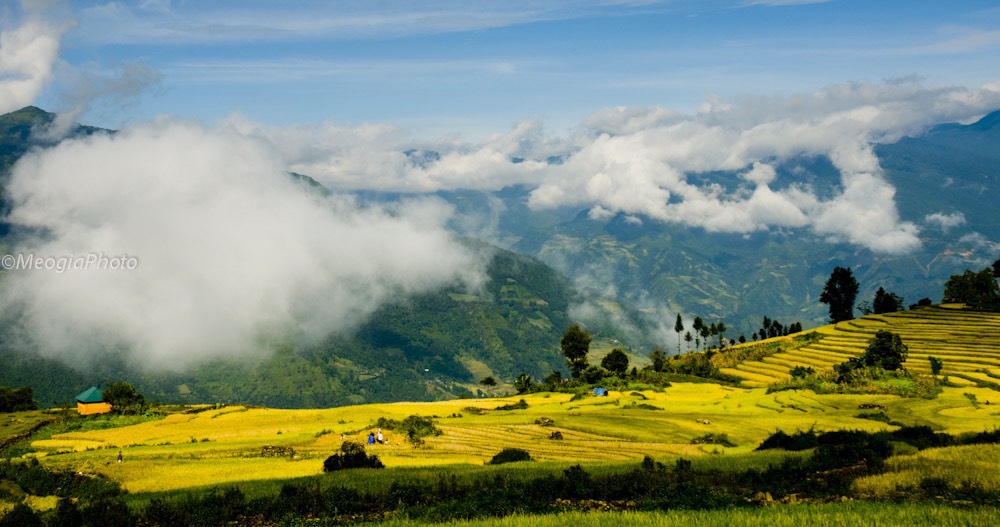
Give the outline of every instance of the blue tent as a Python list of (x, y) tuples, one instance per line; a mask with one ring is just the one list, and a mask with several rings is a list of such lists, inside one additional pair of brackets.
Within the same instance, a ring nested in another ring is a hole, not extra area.
[(608, 392), (607, 389), (600, 387), (596, 387), (598, 388), (594, 388), (593, 393), (594, 396), (608, 396)]

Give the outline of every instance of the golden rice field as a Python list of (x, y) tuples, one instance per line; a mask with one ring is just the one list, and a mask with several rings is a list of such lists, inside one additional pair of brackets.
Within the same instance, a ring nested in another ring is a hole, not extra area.
[[(115, 428), (61, 434), (31, 443), (32, 455), (48, 465), (110, 477), (131, 492), (151, 492), (211, 485), (315, 475), (321, 472), (322, 460), (337, 450), (344, 439), (361, 442), (379, 417), (401, 419), (411, 415), (433, 416), (443, 434), (426, 438), (424, 445), (412, 446), (397, 432), (385, 431), (388, 444), (368, 447), (389, 467), (479, 466), (505, 447), (525, 448), (538, 461), (590, 463), (639, 460), (646, 454), (665, 460), (714, 454), (711, 458), (741, 460), (774, 430), (884, 429), (888, 424), (857, 418), (860, 404), (881, 404), (892, 419), (907, 424), (926, 424), (951, 433), (976, 432), (995, 428), (1000, 421), (1000, 406), (984, 404), (991, 399), (1000, 402), (1000, 392), (981, 387), (947, 388), (935, 399), (905, 399), (889, 395), (818, 395), (809, 391), (786, 391), (769, 394), (762, 388), (740, 388), (709, 384), (678, 383), (659, 392), (613, 392), (607, 397), (587, 397), (573, 402), (571, 394), (543, 393), (524, 396), (528, 409), (504, 411), (495, 408), (517, 401), (520, 397), (417, 403), (377, 404), (313, 410), (282, 410), (233, 406), (169, 415), (163, 419)], [(707, 434), (725, 434), (735, 447), (692, 443)], [(265, 446), (291, 448), (295, 455), (265, 457)], [(918, 461), (929, 467), (937, 459), (925, 456)], [(124, 453), (124, 463), (115, 462), (119, 449)], [(556, 430), (562, 434), (563, 440), (549, 439)], [(549, 425), (538, 424), (544, 417), (553, 422)], [(901, 464), (899, 471), (910, 470), (909, 465)], [(876, 488), (881, 482), (864, 483)]]
[[(733, 367), (722, 368), (723, 372), (742, 378), (745, 386), (765, 386), (786, 380), (795, 366), (811, 367), (818, 371), (829, 370), (835, 365), (862, 354), (877, 331), (886, 330), (899, 334), (909, 349), (909, 355), (905, 365), (908, 370), (921, 374), (931, 374), (928, 357), (934, 356), (944, 361), (941, 375), (947, 376), (952, 384), (1000, 388), (1000, 313), (983, 312), (963, 309), (963, 305), (950, 305), (946, 304), (881, 315), (872, 315), (815, 329), (820, 338), (801, 346), (788, 345), (786, 349), (760, 359), (744, 361)], [(755, 342), (744, 347), (763, 345)]]

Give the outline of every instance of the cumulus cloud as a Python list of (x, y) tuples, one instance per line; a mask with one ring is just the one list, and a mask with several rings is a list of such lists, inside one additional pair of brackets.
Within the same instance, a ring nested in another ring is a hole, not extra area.
[(463, 281), (472, 288), (481, 281), (481, 259), (456, 243), (443, 226), (451, 213), (443, 202), (430, 198), (401, 203), (391, 210), (363, 206), (343, 194), (324, 199), (306, 192), (287, 175), (283, 157), (268, 144), (240, 133), (231, 127), (215, 130), (191, 123), (164, 120), (105, 135), (70, 140), (23, 157), (14, 168), (7, 189), (13, 207), (8, 220), (43, 234), (22, 239), (13, 252), (54, 258), (102, 253), (111, 257), (126, 255), (138, 259), (134, 269), (11, 270), (0, 283), (4, 309), (24, 309), (24, 324), (44, 352), (69, 359), (102, 345), (128, 349), (134, 362), (153, 367), (179, 367), (208, 358), (236, 356), (262, 350), (266, 338), (315, 338), (354, 327), (385, 301)]
[(53, 76), (53, 69), (58, 59), (61, 36), (73, 25), (67, 22), (57, 22), (48, 20), (42, 16), (41, 10), (33, 8), (31, 3), (23, 2), (23, 19), (17, 27), (0, 29), (0, 114), (16, 110), (31, 104)]
[(966, 219), (964, 214), (960, 212), (946, 213), (939, 212), (931, 214), (925, 216), (924, 220), (925, 224), (935, 227), (944, 232), (946, 232), (956, 227), (966, 224)]
[[(741, 233), (779, 228), (802, 228), (831, 240), (851, 243), (880, 252), (901, 253), (919, 246), (919, 226), (898, 216), (894, 189), (884, 178), (872, 145), (919, 133), (935, 123), (971, 120), (1000, 106), (1000, 88), (994, 84), (975, 89), (925, 86), (917, 79), (898, 79), (878, 84), (847, 83), (785, 97), (744, 96), (728, 100), (710, 97), (698, 112), (686, 115), (665, 108), (618, 107), (601, 110), (584, 119), (580, 128), (562, 136), (548, 134), (539, 122), (527, 122), (478, 143), (466, 143), (454, 138), (417, 142), (398, 129), (383, 126), (302, 128), (292, 131), (257, 128), (255, 132), (284, 151), (302, 153), (288, 157), (289, 164), (335, 188), (419, 192), (464, 188), (494, 190), (517, 183), (532, 188), (528, 204), (535, 209), (569, 206), (588, 207), (592, 219), (603, 219), (617, 214), (700, 227), (710, 231)], [(785, 161), (819, 156), (829, 158), (842, 175), (839, 184), (830, 189), (813, 189), (775, 169)], [(711, 172), (737, 172), (741, 178), (738, 188), (725, 187), (712, 179)], [(327, 141), (323, 137), (353, 137), (347, 141)]]

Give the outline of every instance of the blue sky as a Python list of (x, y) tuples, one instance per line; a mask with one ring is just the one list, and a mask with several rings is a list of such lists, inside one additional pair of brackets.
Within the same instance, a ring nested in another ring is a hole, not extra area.
[[(766, 1), (720, 0), (698, 1), (560, 0), (547, 2), (507, 1), (211, 1), (149, 1), (135, 2), (80, 1), (62, 5), (61, 16), (75, 24), (62, 38), (61, 59), (65, 68), (103, 78), (141, 84), (146, 88), (93, 105), (81, 120), (112, 127), (164, 113), (213, 123), (236, 111), (256, 121), (276, 124), (390, 122), (428, 136), (455, 133), (469, 138), (505, 130), (525, 119), (538, 119), (555, 131), (575, 126), (591, 112), (610, 106), (661, 106), (689, 113), (710, 97), (775, 96), (809, 92), (836, 83), (918, 77), (924, 85), (976, 87), (1000, 78), (1000, 8), (992, 1)], [(53, 83), (37, 102), (53, 110), (66, 105), (67, 81)], [(140, 80), (127, 78), (138, 71)]]

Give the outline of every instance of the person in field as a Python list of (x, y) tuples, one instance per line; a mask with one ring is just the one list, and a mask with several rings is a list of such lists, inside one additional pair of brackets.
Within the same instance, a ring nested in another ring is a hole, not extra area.
[(384, 444), (384, 437), (381, 428), (379, 428), (377, 432), (377, 436), (376, 437), (377, 443), (382, 444)]
[(367, 444), (374, 444), (375, 442), (375, 436), (374, 431), (370, 432), (367, 438)]

